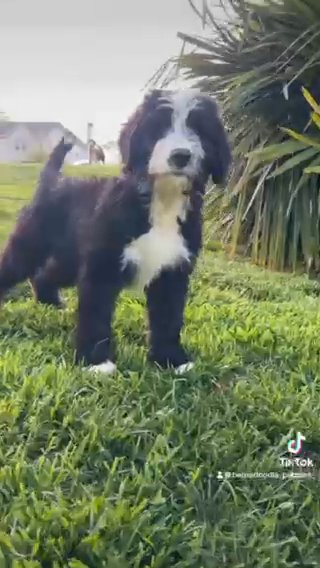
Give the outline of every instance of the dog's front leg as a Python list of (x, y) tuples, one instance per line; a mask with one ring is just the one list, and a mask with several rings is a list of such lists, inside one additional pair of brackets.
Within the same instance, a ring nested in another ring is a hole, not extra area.
[(190, 271), (189, 267), (184, 265), (173, 269), (164, 271), (151, 283), (146, 291), (149, 322), (149, 335), (150, 349), (149, 358), (158, 364), (163, 367), (174, 366), (177, 372), (182, 372), (189, 369), (192, 365), (189, 358), (181, 344), (180, 334), (183, 324), (185, 303), (188, 289), (188, 284)]
[(114, 370), (115, 366), (112, 361), (111, 347), (112, 333), (112, 319), (116, 300), (121, 288), (119, 284), (119, 280), (116, 267), (112, 271), (112, 266), (107, 262), (99, 263), (96, 258), (90, 258), (87, 263), (79, 282), (78, 291), (79, 295), (77, 328), (76, 335), (76, 362), (83, 362), (85, 366), (90, 366), (92, 371), (110, 372)]

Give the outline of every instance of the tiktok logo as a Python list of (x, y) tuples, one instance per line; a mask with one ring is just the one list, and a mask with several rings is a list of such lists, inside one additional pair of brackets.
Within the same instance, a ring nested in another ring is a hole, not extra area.
[(298, 431), (296, 439), (290, 440), (288, 443), (288, 452), (292, 454), (296, 454), (296, 455), (300, 453), (302, 448), (302, 440), (306, 440), (305, 436), (304, 436), (299, 432)]

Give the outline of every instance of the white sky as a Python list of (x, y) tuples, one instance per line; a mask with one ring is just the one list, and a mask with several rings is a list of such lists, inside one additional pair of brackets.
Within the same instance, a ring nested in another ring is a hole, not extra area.
[(94, 122), (94, 136), (100, 143), (117, 138), (120, 126), (142, 98), (142, 89), (153, 74), (168, 57), (178, 54), (182, 46), (176, 35), (179, 30), (199, 34), (202, 25), (185, 0), (0, 0), (0, 109), (6, 112), (12, 120), (58, 120), (85, 140), (87, 121)]

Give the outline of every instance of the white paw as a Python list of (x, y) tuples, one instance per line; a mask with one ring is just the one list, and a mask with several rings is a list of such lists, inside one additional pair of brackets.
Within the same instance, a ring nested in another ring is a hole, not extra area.
[(175, 374), (180, 375), (188, 372), (194, 368), (194, 364), (193, 362), (190, 362), (183, 364), (176, 368), (175, 370)]
[(116, 365), (111, 361), (109, 360), (105, 362), (98, 365), (94, 365), (84, 368), (83, 370), (87, 371), (93, 374), (111, 374), (115, 372), (117, 368)]

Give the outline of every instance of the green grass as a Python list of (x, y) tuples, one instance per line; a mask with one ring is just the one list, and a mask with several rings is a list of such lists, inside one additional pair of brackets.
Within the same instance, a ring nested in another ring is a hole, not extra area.
[[(319, 530), (320, 526), (319, 481), (315, 479), (217, 479), (217, 472), (283, 472), (278, 459), (286, 453), (286, 441), (298, 431), (305, 435), (316, 464), (320, 455), (320, 299), (320, 285), (305, 278), (269, 273), (243, 262), (230, 262), (220, 253), (207, 252), (203, 255), (193, 279), (186, 314), (184, 342), (197, 359), (196, 369), (187, 377), (176, 377), (170, 372), (161, 372), (146, 363), (144, 301), (123, 293), (117, 308), (115, 326), (118, 343), (118, 373), (113, 377), (95, 379), (73, 366), (74, 291), (66, 292), (70, 311), (60, 312), (34, 304), (28, 288), (21, 289), (3, 307), (0, 314), (0, 566), (26, 567), (159, 568), (259, 568), (318, 567), (320, 563)], [(7, 208), (5, 234), (13, 221), (13, 208)], [(21, 179), (21, 194), (29, 196), (32, 188)], [(5, 190), (0, 187), (0, 196), (11, 186), (6, 180)], [(16, 181), (11, 190), (20, 195)]]

